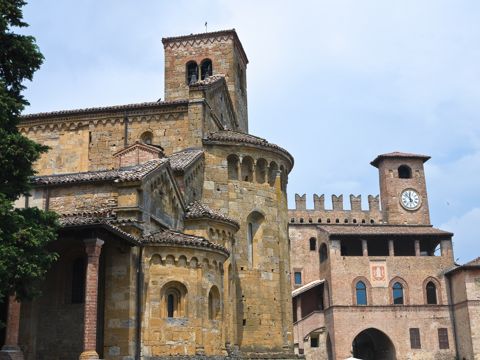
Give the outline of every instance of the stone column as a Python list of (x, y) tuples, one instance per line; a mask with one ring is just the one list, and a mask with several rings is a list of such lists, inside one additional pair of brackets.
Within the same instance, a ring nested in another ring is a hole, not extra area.
[(19, 337), (20, 315), (21, 303), (16, 300), (14, 295), (9, 297), (7, 320), (6, 334), (5, 343), (0, 352), (0, 360), (22, 360), (24, 359), (22, 350), (20, 348), (18, 342)]
[(99, 359), (96, 349), (97, 314), (99, 266), (99, 259), (103, 242), (102, 240), (94, 238), (95, 239), (88, 239), (84, 241), (88, 258), (87, 262), (86, 275), (84, 315), (84, 345), (82, 354), (80, 356), (80, 360)]
[(362, 255), (364, 256), (368, 256), (368, 247), (367, 240), (362, 239)]
[(414, 245), (415, 247), (415, 256), (420, 256), (420, 243), (418, 239), (416, 240), (415, 241)]
[(394, 240), (388, 240), (389, 252), (389, 256), (394, 256), (395, 252), (394, 251)]

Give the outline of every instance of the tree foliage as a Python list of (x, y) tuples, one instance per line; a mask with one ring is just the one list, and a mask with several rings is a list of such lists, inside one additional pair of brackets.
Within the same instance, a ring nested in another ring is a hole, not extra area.
[(44, 275), (57, 256), (46, 249), (48, 243), (56, 239), (58, 227), (55, 214), (34, 208), (14, 209), (13, 202), (31, 190), (29, 179), (36, 173), (32, 166), (48, 148), (36, 143), (22, 135), (17, 129), (22, 111), (29, 102), (22, 95), (26, 80), (31, 80), (35, 71), (39, 69), (43, 59), (33, 37), (15, 33), (13, 30), (29, 26), (23, 21), (22, 7), (26, 2), (22, 0), (0, 0), (0, 280), (0, 298), (14, 293), (20, 298), (30, 298), (37, 293), (35, 286)]

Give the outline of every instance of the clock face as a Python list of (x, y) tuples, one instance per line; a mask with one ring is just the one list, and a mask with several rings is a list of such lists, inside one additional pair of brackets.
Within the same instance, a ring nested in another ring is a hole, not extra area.
[(407, 189), (402, 192), (400, 201), (402, 206), (406, 209), (409, 210), (414, 210), (420, 207), (421, 203), (421, 199), (420, 196), (415, 190), (411, 189)]

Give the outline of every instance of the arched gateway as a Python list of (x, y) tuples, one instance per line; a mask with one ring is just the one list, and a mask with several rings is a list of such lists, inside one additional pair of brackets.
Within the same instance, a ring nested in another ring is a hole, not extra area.
[(394, 345), (388, 336), (381, 331), (373, 328), (369, 328), (364, 330), (357, 335), (352, 342), (353, 353), (353, 357), (365, 360), (395, 360), (396, 358)]

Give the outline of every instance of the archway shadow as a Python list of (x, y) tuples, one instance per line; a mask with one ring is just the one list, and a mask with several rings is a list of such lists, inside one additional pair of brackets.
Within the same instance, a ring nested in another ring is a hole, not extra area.
[(388, 336), (380, 330), (374, 328), (370, 328), (362, 331), (355, 337), (352, 343), (354, 357), (365, 360), (396, 360), (395, 348), (392, 342)]

